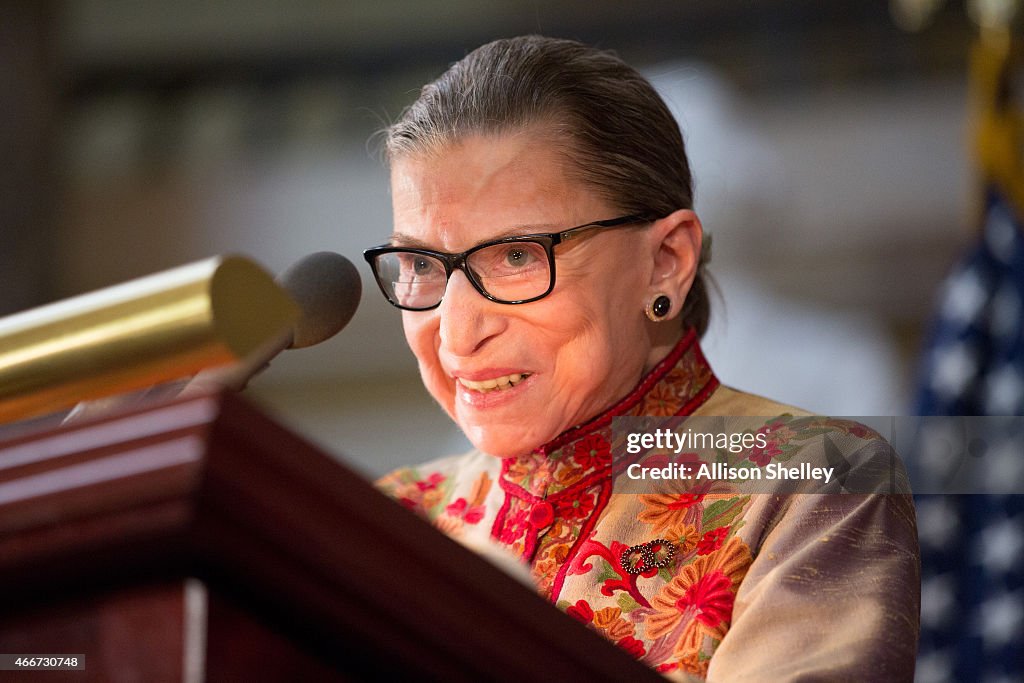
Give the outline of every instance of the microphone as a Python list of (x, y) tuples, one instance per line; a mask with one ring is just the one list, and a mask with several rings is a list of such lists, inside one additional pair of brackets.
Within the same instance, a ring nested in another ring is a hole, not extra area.
[(307, 255), (285, 270), (276, 280), (300, 307), (301, 317), (293, 327), (291, 338), (286, 348), (303, 348), (321, 343), (335, 335), (349, 323), (358, 306), (362, 290), (359, 272), (349, 259), (334, 252), (322, 251)]
[(300, 317), (289, 331), (255, 351), (242, 361), (226, 368), (217, 368), (201, 372), (189, 381), (178, 396), (190, 396), (224, 388), (236, 391), (244, 390), (251, 379), (268, 368), (272, 360), (284, 350), (313, 346), (331, 338), (347, 325), (357, 309), (362, 291), (360, 274), (350, 260), (334, 252), (321, 251), (307, 255), (288, 268), (276, 278), (277, 284), (283, 288), (300, 308)]
[(299, 318), (290, 329), (257, 348), (241, 360), (231, 365), (203, 370), (189, 379), (169, 382), (129, 394), (81, 402), (64, 419), (63, 424), (106, 414), (115, 409), (129, 407), (144, 402), (158, 402), (176, 397), (183, 398), (225, 390), (242, 391), (253, 377), (267, 368), (272, 360), (284, 350), (313, 346), (331, 338), (347, 325), (358, 307), (362, 291), (360, 274), (350, 260), (336, 253), (324, 251), (307, 255), (288, 268), (275, 279), (276, 285), (285, 290), (300, 310)]

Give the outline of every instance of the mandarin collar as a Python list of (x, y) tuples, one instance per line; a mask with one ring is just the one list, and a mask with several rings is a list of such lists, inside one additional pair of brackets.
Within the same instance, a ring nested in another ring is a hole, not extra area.
[(526, 455), (502, 459), (502, 487), (529, 498), (545, 498), (564, 495), (592, 484), (595, 479), (606, 476), (612, 464), (611, 443), (611, 426), (613, 417), (628, 416), (683, 416), (691, 414), (720, 385), (703, 354), (695, 331), (689, 330), (667, 355), (647, 373), (630, 393), (606, 410), (585, 423), (568, 430)]

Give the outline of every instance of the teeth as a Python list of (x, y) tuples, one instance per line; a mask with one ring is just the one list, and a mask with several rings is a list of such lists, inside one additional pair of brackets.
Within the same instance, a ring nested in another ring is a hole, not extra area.
[(481, 381), (474, 381), (463, 378), (458, 378), (459, 382), (468, 389), (481, 392), (487, 392), (495, 390), (508, 390), (530, 375), (515, 373), (513, 374)]

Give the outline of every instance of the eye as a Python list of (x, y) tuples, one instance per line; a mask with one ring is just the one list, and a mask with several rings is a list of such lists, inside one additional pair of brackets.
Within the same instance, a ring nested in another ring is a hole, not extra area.
[(433, 262), (429, 259), (418, 255), (414, 260), (413, 265), (413, 272), (417, 275), (424, 275), (429, 273), (433, 270), (434, 266)]
[(471, 254), (468, 263), (476, 276), (483, 278), (510, 277), (514, 276), (523, 277), (546, 270), (547, 262), (546, 254), (543, 246), (534, 242), (522, 241), (520, 242), (505, 242), (489, 245)]
[(500, 259), (500, 266), (510, 271), (523, 270), (537, 265), (538, 261), (542, 260), (543, 250), (538, 245), (531, 243), (512, 243), (504, 246)]
[(443, 277), (443, 266), (435, 259), (425, 255), (408, 252), (397, 252), (397, 259), (399, 266), (399, 271), (403, 280), (408, 281), (412, 279), (421, 280)]
[(522, 267), (528, 265), (532, 260), (532, 255), (525, 249), (519, 246), (514, 245), (509, 247), (505, 255), (505, 261), (508, 266), (517, 267)]

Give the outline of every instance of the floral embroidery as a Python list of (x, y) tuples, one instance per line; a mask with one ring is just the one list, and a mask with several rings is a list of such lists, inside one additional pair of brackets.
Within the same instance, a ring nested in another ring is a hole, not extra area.
[(443, 502), (446, 491), (450, 487), (450, 483), (444, 475), (438, 472), (433, 472), (425, 478), (421, 476), (417, 470), (409, 468), (395, 471), (378, 482), (379, 486), (390, 493), (399, 503), (408, 509), (416, 511), (429, 516), (433, 509)]
[[(515, 511), (519, 505), (506, 501), (506, 512), (496, 521), (492, 536), (516, 551), (531, 555), (528, 560), (549, 568), (548, 548), (564, 545), (574, 546), (580, 535), (592, 528), (607, 501), (611, 480), (611, 416), (642, 414), (650, 394), (656, 389), (664, 390), (663, 400), (671, 404), (673, 414), (691, 410), (704, 400), (718, 384), (701, 354), (695, 336), (691, 331), (641, 383), (636, 390), (602, 415), (587, 424), (569, 431), (532, 453), (504, 461), (500, 484), (510, 498), (531, 506), (538, 497), (554, 506), (555, 521), (541, 534), (522, 524)], [(558, 586), (566, 571), (563, 567), (559, 576), (542, 576), (542, 586)], [(542, 518), (533, 520), (544, 526), (543, 513), (537, 512)]]
[[(441, 484), (445, 482), (445, 477), (439, 473), (432, 473), (426, 480), (415, 483), (420, 493), (419, 499), (416, 503), (416, 505), (428, 511), (442, 501), (443, 491), (439, 488)], [(417, 500), (414, 496), (411, 500)]]
[(574, 604), (560, 603), (560, 607), (564, 608), (568, 615), (599, 632), (603, 632), (606, 637), (635, 658), (639, 659), (647, 653), (644, 642), (634, 637), (635, 626), (621, 616), (621, 609), (612, 607), (599, 610), (596, 613), (587, 601), (579, 600)]
[(507, 544), (512, 544), (521, 537), (525, 530), (529, 529), (529, 516), (526, 509), (519, 508), (506, 518), (505, 525), (500, 537), (501, 542)]
[(654, 532), (681, 527), (698, 519), (690, 509), (705, 498), (704, 494), (686, 494), (647, 494), (639, 496), (640, 502), (645, 506), (638, 516), (638, 520), (653, 525)]
[(466, 499), (460, 497), (450, 504), (445, 508), (446, 514), (455, 517), (460, 518), (469, 524), (477, 524), (483, 517), (485, 512), (483, 506), (479, 506), (469, 507)]
[(590, 493), (585, 493), (580, 496), (581, 497), (559, 501), (557, 511), (560, 516), (567, 519), (582, 519), (587, 517), (594, 510), (595, 496)]
[(564, 466), (556, 469), (554, 476), (556, 482), (563, 488), (567, 488), (580, 481), (584, 477), (585, 473), (583, 470), (569, 466)]
[(600, 592), (606, 596), (612, 596), (615, 591), (624, 591), (639, 605), (649, 608), (650, 604), (637, 587), (638, 578), (654, 576), (658, 572), (658, 568), (652, 568), (640, 574), (631, 574), (621, 566), (620, 558), (629, 546), (618, 541), (612, 541), (610, 548), (589, 537), (582, 545), (575, 558), (571, 562), (568, 573), (572, 575), (586, 574), (594, 568), (592, 563), (585, 562), (591, 557), (596, 556), (602, 559), (606, 566), (599, 576), (599, 580), (604, 579)]
[[(659, 486), (641, 493), (612, 495), (612, 472), (601, 446), (612, 438), (609, 424), (576, 429), (552, 448), (494, 464), (491, 474), (483, 473), (467, 492), (466, 479), (457, 487), (448, 470), (404, 471), (385, 479), (389, 491), (408, 506), (432, 517), (436, 527), (454, 535), (464, 526), (489, 524), (484, 529), (528, 561), (539, 593), (557, 602), (559, 607), (631, 655), (664, 672), (675, 671), (706, 677), (710, 660), (733, 622), (738, 589), (752, 562), (751, 551), (739, 534), (752, 498), (728, 486)], [(852, 423), (820, 418), (783, 415), (766, 421), (759, 430), (769, 437), (765, 449), (738, 454), (738, 459), (785, 462), (824, 434), (831, 438), (856, 438), (869, 433)], [(619, 561), (624, 549), (664, 538), (678, 547), (666, 566), (629, 575)], [(493, 495), (487, 499), (488, 491), (505, 497), (500, 511)], [(494, 472), (499, 465), (503, 468), (494, 488)], [(652, 457), (686, 458), (656, 453)]]
[(685, 525), (681, 527), (673, 527), (668, 533), (669, 540), (677, 544), (679, 556), (685, 556), (694, 550), (697, 546), (701, 538), (700, 534), (695, 525)]
[(531, 573), (538, 587), (538, 591), (545, 596), (550, 595), (550, 588), (557, 569), (563, 565), (569, 554), (570, 545), (563, 543), (546, 546), (541, 558), (535, 562)]
[(616, 640), (633, 635), (635, 628), (632, 624), (622, 618), (622, 612), (621, 608), (615, 607), (607, 607), (594, 612), (593, 623), (599, 628), (607, 632), (609, 636)]
[(684, 594), (676, 603), (676, 608), (683, 612), (692, 608), (696, 619), (709, 628), (715, 628), (730, 619), (735, 596), (731, 589), (732, 581), (720, 571), (715, 571), (700, 578), (697, 583), (689, 587)]
[(590, 606), (586, 601), (581, 599), (576, 604), (571, 606), (566, 610), (567, 614), (582, 623), (586, 624), (590, 623), (594, 616), (594, 612)]
[(772, 459), (782, 454), (782, 451), (778, 445), (785, 436), (777, 433), (782, 424), (781, 422), (774, 422), (758, 429), (757, 434), (767, 436), (771, 434), (772, 438), (768, 439), (764, 448), (755, 445), (749, 452), (748, 459), (759, 467), (764, 467), (771, 462)]
[(710, 657), (701, 657), (699, 653), (694, 652), (681, 657), (678, 662), (678, 668), (686, 672), (702, 678), (706, 678), (708, 672), (710, 661)]
[(710, 531), (706, 532), (697, 545), (697, 555), (706, 555), (720, 548), (729, 532), (729, 527), (719, 527)]
[(680, 657), (703, 650), (705, 637), (709, 635), (712, 641), (721, 640), (729, 625), (736, 592), (752, 560), (750, 551), (742, 541), (733, 537), (720, 549), (697, 559), (683, 568), (651, 601), (654, 611), (647, 618), (647, 637), (656, 639), (667, 636), (676, 643), (674, 651)]
[(669, 385), (658, 385), (652, 389), (651, 393), (646, 397), (642, 414), (657, 417), (668, 417), (676, 414), (678, 403), (678, 397), (676, 388)]
[(783, 415), (762, 426), (756, 433), (765, 435), (768, 439), (764, 448), (753, 448), (747, 454), (747, 459), (762, 468), (774, 460), (789, 460), (808, 444), (813, 443), (823, 434), (849, 434), (861, 439), (876, 439), (880, 438), (873, 430), (854, 422), (817, 416), (795, 417), (788, 415)]
[[(713, 647), (681, 649), (679, 638), (697, 628), (700, 635), (726, 628), (735, 591), (734, 574), (721, 558), (732, 551), (730, 534), (742, 523), (729, 517), (733, 509), (718, 505), (722, 496), (704, 488), (639, 495), (628, 499), (638, 507), (635, 526), (616, 539), (597, 536), (598, 522), (612, 497), (612, 417), (620, 415), (687, 415), (718, 386), (691, 333), (624, 399), (591, 422), (571, 430), (533, 452), (501, 461), (497, 482), (504, 499), (499, 508), (488, 495), (494, 480), (483, 472), (468, 491), (447, 477), (448, 470), (420, 473), (412, 469), (385, 478), (379, 484), (405, 505), (429, 516), (438, 528), (455, 536), (465, 527), (489, 523), (491, 536), (528, 562), (539, 594), (553, 600), (573, 618), (593, 628), (633, 657), (658, 665), (682, 667), (680, 658), (692, 651), (709, 657)], [(660, 567), (652, 567), (632, 576), (620, 565), (621, 554), (631, 545), (661, 538), (673, 543), (677, 551)], [(693, 461), (696, 454), (653, 454), (654, 458)], [(686, 582), (675, 585), (686, 570), (699, 572)], [(725, 527), (726, 535), (709, 537), (707, 531)], [(659, 624), (668, 625), (660, 637), (650, 631)], [(558, 600), (564, 589), (571, 599)], [(709, 551), (698, 556), (698, 546)]]
[(484, 517), (486, 512), (484, 502), (491, 487), (492, 482), (487, 472), (482, 472), (475, 482), (469, 493), (469, 499), (460, 497), (445, 507), (445, 514), (470, 525), (478, 524)]
[(620, 640), (616, 641), (616, 645), (624, 649), (629, 654), (635, 658), (638, 659), (642, 658), (646, 653), (645, 647), (643, 642), (631, 636), (627, 636)]
[(509, 481), (513, 481), (522, 486), (523, 486), (533, 471), (537, 467), (536, 463), (531, 462), (532, 457), (528, 456), (511, 460), (506, 472), (506, 476)]
[(611, 446), (607, 439), (599, 434), (591, 434), (576, 442), (574, 456), (578, 467), (585, 470), (597, 467), (605, 467), (611, 464)]
[(634, 414), (658, 417), (665, 417), (679, 414), (690, 400), (709, 384), (715, 383), (713, 374), (701, 355), (697, 353), (687, 353), (680, 357), (677, 364), (669, 370), (663, 380), (651, 388)]

